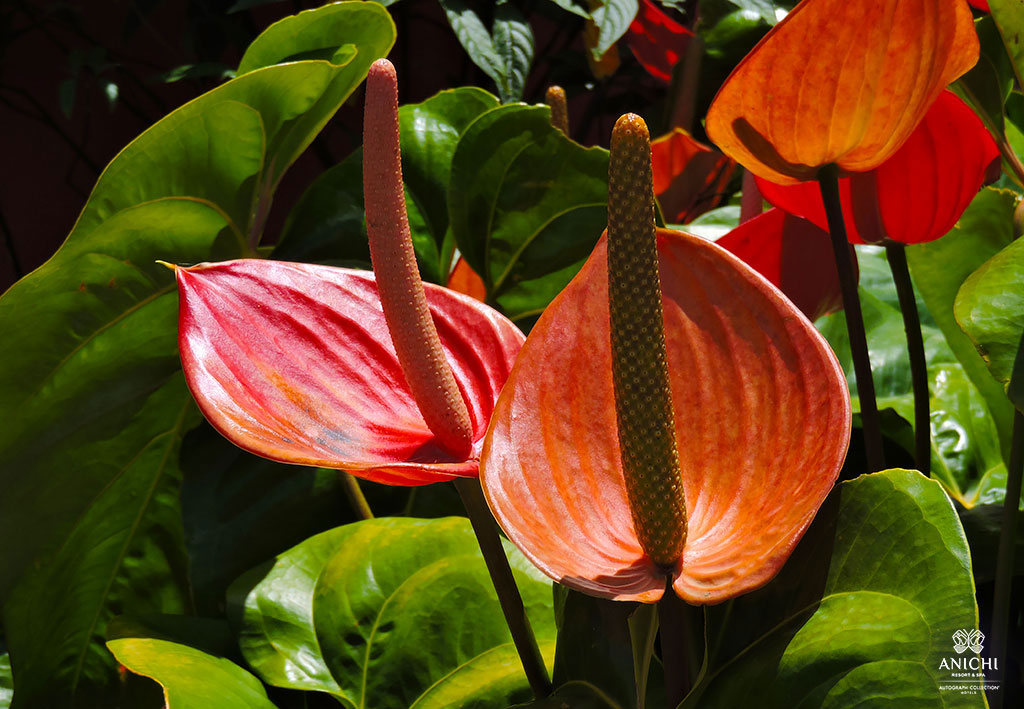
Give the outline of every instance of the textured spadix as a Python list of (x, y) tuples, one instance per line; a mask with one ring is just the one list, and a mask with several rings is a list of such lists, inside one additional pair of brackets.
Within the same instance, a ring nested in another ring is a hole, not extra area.
[(176, 269), (180, 295), (179, 346), (187, 382), (205, 417), (233, 443), (251, 452), (278, 461), (338, 468), (380, 483), (413, 485), (477, 474), (479, 450), (493, 405), (524, 339), (520, 331), (510, 322), (478, 301), (436, 286), (426, 285), (427, 300), (446, 356), (469, 410), (473, 432), (473, 452), (461, 459), (444, 452), (423, 420), (403, 375), (382, 312), (375, 278), (370, 272), (313, 265), (259, 260), (240, 260)]
[[(845, 379), (830, 349), (805, 318), (775, 288), (728, 252), (696, 237), (660, 229), (658, 240), (665, 332), (677, 441), (688, 519), (688, 536), (674, 573), (674, 589), (692, 603), (716, 603), (761, 586), (782, 566), (836, 479), (848, 445), (850, 411)], [(545, 573), (566, 585), (594, 595), (623, 600), (657, 601), (665, 590), (665, 573), (643, 553), (633, 527), (621, 469), (611, 374), (606, 241), (602, 240), (580, 273), (546, 310), (532, 331), (497, 404), (483, 449), (481, 481), (494, 514), (510, 538)]]
[(974, 65), (978, 56), (978, 40), (967, 3), (957, 0), (804, 0), (764, 37), (725, 81), (707, 114), (706, 127), (709, 136), (720, 149), (759, 176), (782, 184), (815, 179), (819, 167), (835, 163), (844, 171), (867, 171), (881, 164), (903, 144), (943, 88)]
[[(997, 179), (1000, 167), (998, 147), (977, 115), (952, 92), (944, 90), (906, 142), (894, 155), (876, 169), (839, 179), (839, 187), (848, 239), (853, 243), (875, 243), (888, 240), (906, 243), (922, 243), (940, 238), (951, 229), (983, 185)], [(827, 230), (827, 220), (818, 184), (811, 182), (780, 186), (758, 177), (757, 185), (765, 199), (788, 212), (809, 220)]]

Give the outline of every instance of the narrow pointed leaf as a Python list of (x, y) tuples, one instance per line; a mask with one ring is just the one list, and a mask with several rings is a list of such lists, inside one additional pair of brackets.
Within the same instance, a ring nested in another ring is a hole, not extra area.
[[(396, 484), (421, 484), (476, 474), (476, 459), (455, 460), (441, 449), (424, 422), (405, 381), (384, 320), (373, 275), (365, 271), (252, 259), (177, 269), (181, 297), (180, 351), (188, 383), (206, 418), (229, 439), (246, 450), (278, 461), (343, 469), (375, 481)], [(515, 326), (478, 301), (438, 287), (427, 286), (427, 297), (444, 349), (467, 404), (473, 426), (475, 459), (495, 401), (524, 338)]]
[[(410, 707), (432, 709), (460, 706), (504, 706), (526, 699), (530, 693), (470, 525), (463, 517), (431, 520), (392, 518), (360, 522), (318, 534), (239, 579), (229, 594), (230, 612), (239, 630), (242, 651), (250, 665), (271, 685), (330, 693), (346, 707)], [(554, 653), (554, 631), (550, 584), (509, 544), (505, 545), (532, 626), (548, 663)]]
[(709, 667), (681, 708), (758, 706), (773, 709), (800, 707), (854, 708), (887, 706), (953, 709), (986, 707), (983, 690), (975, 674), (940, 667), (946, 657), (977, 658), (976, 653), (954, 653), (953, 632), (979, 627), (969, 549), (956, 512), (939, 485), (914, 471), (891, 470), (860, 477), (837, 486), (786, 567), (769, 586), (725, 606), (708, 609)]
[(667, 223), (684, 224), (719, 205), (723, 200), (727, 185), (736, 168), (735, 162), (717, 151), (695, 140), (681, 128), (676, 128), (670, 133), (651, 142), (652, 165), (655, 195)]
[(717, 244), (735, 254), (781, 290), (812, 321), (843, 308), (838, 277), (828, 233), (806, 220), (787, 214), (779, 209), (772, 209), (742, 224), (717, 240)]
[(867, 171), (880, 165), (904, 143), (943, 88), (975, 64), (979, 49), (970, 11), (965, 3), (946, 0), (876, 0), (852, 3), (842, 0), (805, 0), (772, 29), (725, 81), (707, 115), (708, 134), (719, 148), (759, 176), (783, 184), (815, 179), (819, 168), (832, 163), (847, 171)]
[[(675, 583), (676, 592), (691, 603), (716, 603), (762, 585), (778, 571), (835, 480), (848, 444), (849, 411), (844, 379), (831, 351), (810, 325), (778, 291), (728, 252), (699, 238), (661, 230), (658, 238), (667, 350), (689, 531)], [(613, 599), (654, 601), (664, 592), (664, 574), (641, 552), (627, 504), (620, 463), (612, 391), (608, 317), (606, 253), (603, 241), (582, 271), (537, 322), (495, 410), (483, 455), (482, 482), (493, 512), (510, 538), (547, 574), (572, 588)]]
[[(951, 229), (983, 185), (998, 177), (999, 151), (990, 135), (976, 114), (950, 91), (944, 91), (907, 141), (891, 158), (874, 170), (840, 179), (840, 192), (848, 238), (853, 243), (878, 243), (885, 239), (910, 244), (937, 240)], [(788, 212), (810, 220), (823, 229), (828, 229), (818, 184), (811, 182), (783, 186), (758, 178), (758, 187), (765, 199)]]

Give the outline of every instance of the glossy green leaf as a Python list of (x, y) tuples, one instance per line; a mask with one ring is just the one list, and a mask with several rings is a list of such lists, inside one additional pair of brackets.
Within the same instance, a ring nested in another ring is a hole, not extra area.
[(975, 67), (957, 81), (954, 87), (972, 106), (990, 131), (998, 137), (1004, 133), (1004, 105), (1013, 85), (1013, 70), (994, 21), (990, 14), (975, 20), (975, 28), (979, 36), (981, 50), (978, 62)]
[(736, 205), (726, 205), (709, 211), (701, 215), (686, 225), (675, 225), (669, 226), (710, 240), (715, 240), (733, 230), (739, 225), (740, 207)]
[(501, 73), (496, 80), (499, 95), (503, 103), (522, 99), (527, 77), (532, 63), (534, 51), (534, 37), (529, 23), (519, 10), (508, 0), (498, 0), (495, 9), (493, 29), (493, 44), (500, 63)]
[(590, 18), (590, 13), (582, 6), (583, 0), (578, 0), (581, 4), (576, 4), (575, 0), (548, 0), (552, 3), (566, 11), (585, 19)]
[(214, 706), (220, 709), (274, 709), (263, 686), (257, 678), (228, 659), (179, 642), (148, 633), (146, 628), (131, 623), (111, 628), (112, 633), (106, 644), (118, 661), (130, 671), (153, 679), (163, 687), (166, 709), (207, 709)]
[(181, 501), (186, 545), (188, 550), (190, 587), (197, 612), (212, 615), (222, 613), (227, 587), (243, 572), (313, 535), (354, 519), (344, 492), (339, 471), (285, 465), (251, 455), (234, 446), (206, 423), (185, 436), (180, 463), (182, 471)]
[(1002, 36), (1006, 51), (1013, 65), (1018, 81), (1024, 84), (1024, 14), (1021, 0), (989, 0), (990, 12)]
[(0, 709), (8, 709), (13, 701), (13, 678), (9, 654), (7, 652), (0, 654)]
[[(460, 136), (469, 124), (483, 112), (498, 105), (497, 98), (472, 86), (441, 92), (421, 103), (404, 105), (399, 108), (400, 134), (407, 205), (414, 246), (424, 280), (445, 284), (450, 268), (444, 246), (448, 228), (447, 192), (452, 158)], [(280, 242), (274, 253), (274, 258), (308, 261), (369, 261), (363, 206), (361, 148), (341, 163), (327, 171), (308, 189), (290, 215)]]
[[(980, 682), (956, 677), (940, 667), (943, 657), (968, 657), (954, 652), (952, 635), (956, 630), (977, 628), (978, 616), (968, 549), (957, 515), (939, 484), (912, 471), (890, 470), (843, 483), (833, 492), (781, 574), (761, 590), (708, 610), (709, 663), (695, 690), (681, 707), (756, 707), (788, 709), (798, 706), (836, 709), (875, 706), (881, 696), (887, 698), (889, 707), (986, 707)], [(946, 683), (966, 684), (966, 692), (942, 690)]]
[[(154, 261), (160, 259), (187, 263), (241, 256), (248, 234), (259, 234), (275, 179), (290, 163), (294, 150), (308, 142), (316, 129), (365, 75), (353, 61), (344, 66), (312, 59), (254, 70), (226, 83), (168, 115), (125, 148), (104, 171), (68, 239), (55, 256), (0, 297), (0, 328), (20, 335), (0, 342), (0, 413), (8, 423), (0, 433), (0, 533), (21, 540), (0, 554), (0, 590), (6, 637), (19, 686), (19, 706), (61, 707), (70, 703), (73, 693), (116, 688), (115, 664), (98, 640), (115, 606), (122, 612), (181, 612), (185, 607), (182, 532), (177, 496), (177, 452), (183, 434), (198, 418), (181, 376), (176, 347), (176, 299), (172, 274)], [(394, 32), (385, 10), (369, 4), (333, 6), (332, 12), (376, 13), (385, 23), (375, 36), (339, 35), (334, 43), (367, 46), (366, 55), (390, 46)]]
[(515, 705), (509, 709), (625, 709), (630, 705), (624, 705), (617, 702), (595, 685), (580, 681), (573, 681), (558, 687), (550, 696), (543, 699), (527, 703)]
[(974, 344), (996, 381), (1005, 386), (1009, 383), (1024, 329), (1024, 241), (1016, 240), (987, 261), (965, 280), (957, 295), (954, 310), (957, 321)]
[[(929, 377), (932, 451), (932, 475), (944, 485), (950, 494), (966, 506), (999, 501), (1004, 493), (1006, 470), (994, 421), (984, 398), (974, 386), (925, 309), (919, 304)], [(914, 417), (912, 384), (902, 318), (882, 251), (876, 248), (858, 249), (861, 275), (860, 295), (879, 409), (893, 409), (906, 424), (908, 434)], [(854, 412), (859, 408), (844, 314), (840, 312), (819, 320), (818, 327), (830, 342), (846, 373), (854, 397), (852, 401)], [(912, 449), (912, 438), (900, 435), (900, 430), (888, 429), (886, 434)]]
[(583, 148), (550, 125), (550, 109), (544, 106), (509, 105), (485, 112), (465, 130), (453, 156), (448, 194), (448, 207), (452, 233), (461, 253), (486, 284), (489, 299), (514, 320), (539, 313), (579, 270), (606, 226), (608, 152), (599, 148)]
[(638, 0), (603, 0), (602, 4), (591, 11), (591, 16), (599, 31), (598, 40), (592, 51), (595, 60), (599, 60), (625, 33), (636, 16), (639, 8)]
[(906, 247), (907, 258), (916, 289), (957, 360), (983, 397), (998, 431), (1004, 459), (1008, 459), (1012, 426), (1012, 410), (999, 386), (988, 373), (984, 363), (973, 344), (954, 319), (954, 303), (957, 292), (967, 277), (1012, 240), (1013, 212), (1016, 197), (1011, 191), (991, 189), (982, 190), (950, 233), (937, 241)]
[(776, 10), (776, 4), (770, 0), (729, 0), (730, 4), (747, 11), (757, 13), (763, 22), (769, 25), (774, 25), (777, 23)]
[[(317, 535), (240, 578), (230, 591), (229, 609), (239, 630), (240, 645), (249, 665), (270, 685), (332, 693), (345, 707), (400, 707), (504, 706), (529, 696), (529, 690), (468, 521), (461, 517), (430, 520), (383, 518), (348, 525)], [(505, 544), (530, 620), (543, 652), (549, 661), (555, 647), (550, 584), (509, 544)]]

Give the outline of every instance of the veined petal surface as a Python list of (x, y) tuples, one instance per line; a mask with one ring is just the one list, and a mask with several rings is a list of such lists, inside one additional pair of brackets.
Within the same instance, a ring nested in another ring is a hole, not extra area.
[(639, 63), (653, 76), (666, 82), (671, 81), (674, 67), (684, 56), (693, 33), (662, 10), (650, 0), (641, 0), (637, 14), (625, 35), (627, 43)]
[(444, 349), (469, 410), (475, 436), (472, 458), (458, 461), (442, 451), (423, 420), (406, 383), (385, 322), (373, 274), (367, 271), (263, 260), (238, 260), (176, 269), (180, 295), (179, 348), (188, 384), (205, 417), (233, 443), (255, 454), (283, 462), (337, 468), (374, 481), (404, 486), (477, 475), (477, 459), (493, 406), (524, 339), (522, 333), (508, 320), (477, 300), (425, 283), (428, 303)]
[[(887, 161), (872, 171), (839, 179), (840, 194), (848, 238), (853, 243), (875, 243), (887, 240), (910, 244), (927, 242), (940, 238), (952, 228), (983, 185), (996, 179), (1001, 165), (998, 147), (977, 115), (951, 91), (942, 92), (905, 144)], [(782, 186), (757, 177), (757, 186), (766, 200), (792, 214), (808, 219), (823, 229), (828, 228), (818, 183), (809, 182)]]
[(972, 67), (977, 61), (979, 46), (970, 11), (965, 0), (804, 0), (767, 34), (725, 81), (706, 116), (707, 134), (720, 149), (759, 176), (783, 184), (815, 179), (819, 167), (835, 163), (844, 171), (865, 171), (875, 168), (891, 156), (903, 144), (944, 87)]
[[(717, 603), (763, 585), (780, 569), (835, 481), (849, 445), (850, 411), (845, 379), (830, 349), (809, 322), (773, 286), (721, 247), (680, 232), (659, 230), (659, 251), (667, 350), (689, 527), (682, 558), (675, 570), (674, 590), (690, 603)], [(589, 594), (622, 600), (657, 601), (665, 588), (665, 574), (643, 554), (632, 524), (621, 469), (611, 374), (606, 245), (603, 238), (580, 273), (547, 309), (532, 330), (494, 412), (481, 460), (481, 481), (493, 512), (510, 539), (544, 572), (560, 582)]]
[(789, 214), (779, 209), (771, 209), (739, 226), (717, 240), (717, 244), (739, 257), (783, 292), (812, 321), (842, 308), (841, 292), (829, 234), (809, 221)]

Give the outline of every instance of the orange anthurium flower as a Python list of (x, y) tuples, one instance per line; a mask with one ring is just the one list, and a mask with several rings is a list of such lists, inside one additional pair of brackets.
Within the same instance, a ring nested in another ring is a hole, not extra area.
[[(940, 238), (952, 228), (983, 184), (996, 180), (1000, 169), (1000, 153), (993, 139), (976, 114), (952, 92), (944, 91), (906, 142), (891, 158), (874, 170), (839, 179), (839, 186), (848, 238), (852, 243), (879, 243), (887, 240), (909, 244), (926, 242)], [(758, 178), (757, 185), (765, 199), (788, 212), (805, 218), (827, 230), (825, 210), (817, 184), (812, 182), (783, 186)]]
[(494, 404), (523, 341), (523, 335), (509, 320), (474, 299), (427, 283), (426, 296), (446, 356), (468, 408), (472, 429), (472, 452), (462, 457), (448, 453), (425, 423), (400, 366), (382, 309), (374, 275), (366, 271), (264, 260), (238, 260), (176, 269), (180, 297), (179, 347), (187, 383), (206, 418), (235, 445), (258, 455), (283, 462), (337, 468), (372, 481), (400, 485), (419, 485), (460, 476), (476, 477), (482, 440)]
[(671, 132), (651, 142), (654, 192), (667, 222), (675, 224), (684, 224), (720, 204), (724, 198), (726, 186), (735, 170), (736, 162), (721, 153), (695, 140), (683, 128), (676, 128)]
[(843, 308), (840, 286), (828, 233), (807, 220), (793, 216), (779, 209), (772, 209), (742, 224), (717, 240), (717, 244), (739, 257), (778, 288), (812, 321)]
[(482, 302), (486, 300), (486, 288), (482, 279), (460, 255), (449, 277), (447, 287), (457, 292), (462, 293)]
[(683, 25), (673, 19), (650, 0), (641, 0), (638, 12), (626, 33), (627, 44), (639, 63), (653, 76), (667, 82), (671, 80), (674, 66), (684, 56), (690, 39), (695, 35)]
[(844, 172), (863, 172), (879, 166), (901, 147), (944, 87), (972, 67), (977, 60), (979, 49), (970, 9), (963, 0), (804, 0), (767, 34), (725, 81), (706, 116), (707, 134), (720, 149), (759, 176), (784, 185), (815, 179), (819, 168), (835, 163)]
[[(714, 604), (766, 584), (781, 568), (835, 481), (847, 450), (850, 427), (849, 399), (843, 374), (827, 344), (790, 302), (739, 259), (712, 243), (678, 232), (659, 230), (658, 239), (666, 342), (678, 447), (689, 531), (682, 553), (671, 572), (676, 593), (690, 603)], [(546, 574), (561, 583), (592, 595), (621, 600), (658, 601), (665, 588), (665, 571), (644, 554), (631, 518), (619, 455), (609, 338), (607, 251), (603, 238), (580, 273), (546, 310), (530, 334), (495, 409), (483, 451), (481, 481), (494, 515), (511, 540)]]

